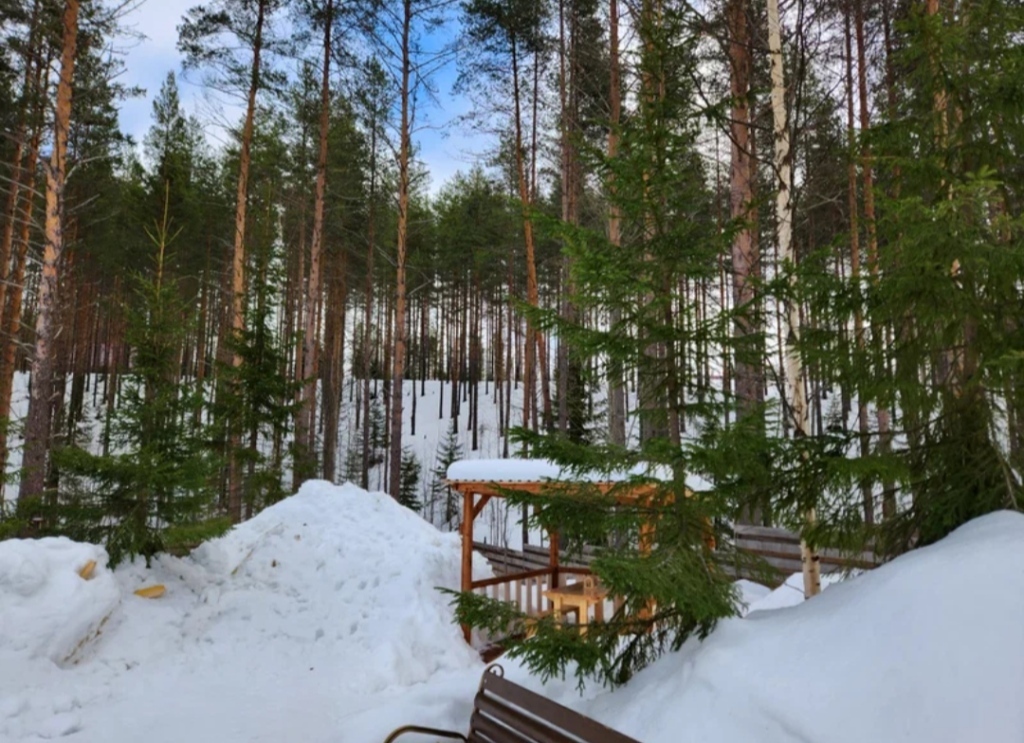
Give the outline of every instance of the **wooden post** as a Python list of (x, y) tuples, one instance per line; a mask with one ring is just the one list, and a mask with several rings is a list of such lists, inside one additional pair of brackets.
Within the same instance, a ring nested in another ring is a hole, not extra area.
[[(474, 497), (472, 491), (468, 491), (463, 494), (464, 501), (462, 531), (462, 589), (463, 593), (471, 591), (473, 578), (472, 569), (472, 553), (474, 512), (473, 503)], [(466, 642), (470, 642), (471, 636), (471, 627), (463, 623), (462, 628)]]
[[(639, 544), (639, 551), (643, 557), (649, 557), (652, 547), (655, 529), (653, 525), (648, 522), (644, 522), (640, 527)], [(654, 614), (654, 604), (653, 600), (648, 600), (646, 608), (640, 612), (640, 618), (647, 619)], [(653, 628), (648, 628), (649, 633)]]

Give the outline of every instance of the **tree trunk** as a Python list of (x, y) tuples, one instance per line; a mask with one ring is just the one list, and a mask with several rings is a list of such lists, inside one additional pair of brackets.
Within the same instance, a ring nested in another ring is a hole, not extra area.
[[(234, 241), (232, 260), (232, 303), (231, 308), (232, 330), (236, 340), (244, 330), (245, 288), (245, 243), (248, 185), (256, 101), (260, 80), (260, 61), (262, 49), (262, 38), (267, 0), (259, 0), (253, 48), (253, 54), (245, 120), (240, 145), (239, 174), (237, 187)], [(237, 422), (230, 421), (229, 452), (228, 513), (233, 522), (238, 523), (242, 518), (242, 494), (240, 464), (237, 454), (241, 444), (241, 432)], [(232, 365), (237, 368), (241, 365), (241, 358), (236, 351), (232, 356)]]
[[(749, 92), (751, 64), (745, 0), (731, 0), (729, 11), (732, 38), (730, 44), (732, 71), (731, 83), (733, 100), (731, 131), (731, 159), (730, 190), (731, 216), (733, 220), (744, 221), (749, 219), (753, 196), (750, 110), (747, 99)], [(734, 308), (752, 307), (755, 298), (752, 279), (756, 274), (757, 257), (751, 225), (747, 224), (735, 234), (732, 248)], [(761, 396), (757, 365), (749, 361), (737, 360), (735, 374), (736, 391), (742, 413), (749, 411), (760, 402)], [(751, 319), (744, 317), (736, 321), (736, 335), (743, 338), (756, 332)]]
[[(763, 382), (761, 368), (754, 281), (759, 271), (759, 257), (752, 224), (754, 204), (753, 199), (754, 167), (751, 116), (748, 100), (751, 77), (751, 43), (747, 19), (748, 0), (730, 0), (728, 11), (730, 39), (731, 85), (732, 100), (731, 133), (730, 205), (732, 221), (745, 223), (735, 234), (732, 247), (733, 308), (738, 314), (734, 327), (735, 365), (734, 378), (739, 417), (752, 415), (763, 401)], [(743, 515), (745, 519), (756, 523), (762, 521), (762, 515), (754, 511)]]
[[(609, 7), (610, 20), (609, 41), (610, 118), (608, 140), (608, 159), (613, 162), (618, 156), (620, 134), (619, 129), (621, 118), (621, 89), (619, 51), (619, 0), (610, 0)], [(623, 447), (626, 443), (625, 414), (625, 391), (622, 381), (622, 367), (620, 361), (612, 359), (609, 363), (609, 439), (612, 444)], [(616, 247), (621, 247), (621, 209), (616, 200), (616, 185), (613, 175), (608, 180), (609, 197), (608, 234), (610, 243)], [(610, 320), (613, 332), (618, 332), (617, 327), (621, 320), (621, 310), (616, 307), (611, 309)]]
[(317, 174), (315, 190), (314, 216), (310, 258), (310, 274), (308, 290), (305, 297), (306, 309), (306, 319), (303, 335), (303, 358), (301, 379), (305, 380), (302, 397), (302, 410), (297, 420), (296, 441), (303, 450), (298, 454), (302, 465), (297, 467), (297, 484), (317, 473), (316, 458), (312, 432), (316, 391), (316, 381), (317, 355), (319, 347), (315, 323), (316, 313), (315, 309), (321, 293), (321, 265), (322, 261), (328, 149), (328, 137), (330, 126), (330, 83), (331, 37), (333, 18), (333, 0), (327, 0), (324, 24), (324, 49), (321, 96), (321, 109)]
[[(778, 181), (777, 186), (776, 211), (779, 257), (783, 270), (794, 271), (796, 262), (792, 233), (793, 220), (791, 150), (788, 121), (778, 0), (767, 0), (769, 49), (771, 57), (771, 96), (774, 126), (775, 156), (775, 169)], [(808, 436), (809, 419), (805, 388), (804, 370), (799, 349), (801, 330), (800, 305), (791, 295), (785, 303), (785, 354), (786, 408), (789, 415), (794, 439), (801, 440)], [(821, 582), (819, 557), (810, 543), (803, 539), (801, 549), (805, 599), (821, 593)], [(815, 512), (812, 507), (804, 515), (809, 526), (815, 522)], [(797, 288), (797, 278), (792, 272), (789, 279), (790, 290)]]
[(398, 499), (401, 487), (402, 432), (403, 426), (403, 385), (406, 355), (406, 273), (409, 193), (410, 178), (409, 169), (411, 127), (409, 106), (411, 66), (410, 49), (410, 32), (412, 17), (411, 0), (403, 0), (401, 119), (400, 125), (399, 174), (395, 310), (394, 351), (392, 371), (392, 385), (390, 446), (391, 454), (389, 483), (391, 496)]
[(340, 250), (338, 255), (334, 256), (332, 274), (328, 291), (327, 339), (329, 364), (324, 386), (323, 409), (322, 419), (324, 428), (323, 445), (323, 477), (330, 482), (336, 481), (337, 467), (337, 456), (340, 410), (344, 377), (344, 342), (348, 294), (346, 253)]
[[(13, 269), (8, 278), (11, 288), (6, 297), (0, 327), (0, 336), (3, 340), (3, 355), (0, 361), (0, 421), (10, 421), (14, 375), (16, 371), (22, 318), (22, 305), (24, 293), (26, 263), (33, 218), (37, 166), (43, 130), (43, 100), (40, 96), (24, 174), (26, 179), (17, 214), (21, 215), (19, 235), (15, 244)], [(6, 472), (8, 453), (9, 424), (0, 425), (0, 472)], [(46, 65), (38, 65), (36, 84), (37, 91), (41, 83), (40, 75), (42, 70), (49, 67), (49, 59)]]
[(73, 82), (77, 48), (79, 0), (66, 0), (62, 20), (62, 53), (54, 119), (54, 138), (50, 161), (46, 171), (46, 202), (45, 243), (41, 277), (38, 290), (35, 346), (32, 364), (32, 388), (25, 428), (25, 444), (19, 500), (41, 496), (44, 489), (51, 423), (53, 387), (53, 344), (59, 330), (53, 322), (57, 303), (57, 268), (64, 247), (63, 202), (67, 172), (67, 150), (72, 104)]
[[(520, 76), (517, 44), (513, 38), (511, 53), (513, 80), (515, 147), (515, 164), (523, 225), (526, 256), (527, 280), (527, 301), (530, 306), (535, 308), (539, 306), (539, 299), (531, 205), (525, 169), (523, 149)], [(524, 402), (523, 409), (524, 426), (529, 428), (535, 402), (535, 391), (537, 347), (537, 335), (531, 319), (527, 317), (527, 328), (525, 336)]]
[[(40, 4), (39, 0), (34, 0), (29, 25), (29, 39), (24, 56), (24, 74), (21, 100), (17, 118), (17, 129), (15, 135), (15, 150), (12, 160), (13, 165), (8, 196), (4, 213), (5, 222), (3, 232), (0, 238), (0, 327), (3, 327), (3, 313), (6, 306), (6, 297), (13, 244), (19, 204), (19, 194), (23, 178), (33, 176), (25, 171), (26, 139), (33, 110), (29, 103), (34, 95), (38, 95), (41, 83), (42, 66), (32, 57), (39, 54), (38, 45), (39, 16)], [(30, 166), (34, 169), (36, 163), (30, 162)]]
[[(851, 276), (854, 283), (859, 283), (861, 274), (861, 263), (859, 233), (859, 212), (856, 162), (853, 153), (854, 142), (856, 137), (855, 124), (852, 32), (849, 6), (845, 15), (846, 77), (847, 89), (847, 129), (849, 144), (851, 149), (848, 167), (848, 193), (850, 217)], [(858, 428), (860, 456), (865, 459), (869, 454), (869, 431), (868, 410), (866, 402), (858, 394)], [(870, 484), (864, 482), (861, 487), (865, 523), (874, 524), (874, 502)], [(863, 313), (859, 305), (854, 314), (854, 324), (855, 340), (858, 351), (863, 351), (865, 345)]]

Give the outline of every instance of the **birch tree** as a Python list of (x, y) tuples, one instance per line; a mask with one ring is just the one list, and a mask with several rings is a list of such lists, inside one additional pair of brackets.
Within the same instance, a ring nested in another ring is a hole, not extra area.
[[(791, 143), (787, 112), (785, 79), (778, 0), (767, 0), (769, 50), (771, 59), (771, 98), (774, 128), (774, 163), (777, 180), (776, 214), (779, 255), (783, 270), (790, 272), (789, 287), (791, 291), (796, 288), (797, 278), (794, 271), (796, 259), (793, 243), (793, 223)], [(798, 440), (809, 436), (809, 418), (805, 387), (805, 375), (799, 351), (801, 329), (800, 306), (798, 300), (790, 293), (784, 302), (785, 372), (786, 393), (785, 408), (791, 420), (793, 437)], [(819, 557), (805, 539), (800, 543), (805, 597), (810, 598), (821, 591)], [(804, 516), (809, 526), (816, 520), (814, 509), (809, 509)]]

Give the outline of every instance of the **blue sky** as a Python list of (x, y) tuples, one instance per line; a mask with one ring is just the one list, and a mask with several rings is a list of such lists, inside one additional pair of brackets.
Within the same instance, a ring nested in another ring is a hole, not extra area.
[[(144, 87), (146, 95), (123, 103), (120, 114), (121, 128), (140, 143), (151, 123), (152, 101), (168, 71), (178, 72), (182, 100), (187, 112), (196, 114), (206, 123), (209, 139), (215, 145), (221, 141), (217, 115), (212, 111), (201, 87), (180, 78), (181, 59), (176, 49), (177, 29), (182, 15), (199, 0), (149, 0), (125, 19), (125, 25), (146, 38), (129, 44), (126, 54), (126, 70), (122, 83)], [(453, 64), (437, 73), (436, 81), (441, 105), (422, 111), (418, 122), (421, 126), (415, 134), (415, 143), (431, 174), (430, 188), (433, 193), (458, 170), (468, 171), (474, 160), (489, 144), (485, 138), (463, 130), (452, 122), (455, 117), (466, 112), (469, 105), (468, 100), (450, 93), (456, 70)], [(228, 109), (224, 115), (231, 120), (239, 117), (242, 113)]]

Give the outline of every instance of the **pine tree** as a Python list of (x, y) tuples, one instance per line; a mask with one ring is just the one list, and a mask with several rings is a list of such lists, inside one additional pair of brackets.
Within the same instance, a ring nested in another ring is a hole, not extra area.
[[(251, 152), (255, 128), (257, 96), (262, 88), (280, 78), (280, 73), (270, 68), (267, 60), (273, 53), (283, 51), (287, 44), (273, 34), (273, 16), (283, 5), (282, 0), (218, 0), (213, 5), (192, 7), (179, 27), (178, 49), (185, 55), (185, 69), (205, 68), (216, 85), (245, 90), (246, 109), (241, 133), (231, 271), (231, 293), (230, 332), (224, 333), (218, 355), (222, 363), (228, 361), (226, 350), (245, 331), (246, 239)], [(241, 463), (232, 457), (229, 463), (227, 495), (229, 513), (236, 522), (242, 519)], [(227, 449), (232, 452), (242, 451), (237, 425), (228, 425), (229, 437)], [(229, 361), (236, 367), (243, 362), (236, 352)], [(236, 390), (223, 393), (237, 396), (241, 394)], [(235, 407), (227, 403), (222, 409), (229, 410)]]
[(51, 447), (52, 399), (54, 392), (54, 342), (58, 334), (59, 320), (56, 316), (58, 281), (58, 266), (65, 247), (65, 194), (68, 172), (67, 156), (71, 122), (75, 66), (77, 61), (80, 5), (78, 0), (65, 0), (62, 18), (62, 50), (54, 120), (54, 139), (49, 163), (46, 169), (46, 240), (36, 306), (36, 333), (32, 367), (32, 390), (25, 428), (25, 442), (19, 500), (37, 498), (42, 495), (47, 477), (48, 455)]
[(222, 360), (219, 372), (223, 385), (213, 408), (229, 446), (224, 457), (236, 464), (242, 515), (248, 517), (286, 496), (283, 480), (286, 466), (282, 445), (296, 411), (295, 397), (301, 385), (281, 372), (286, 366), (285, 347), (276, 330), (277, 289), (283, 284), (283, 270), (279, 242), (280, 221), (275, 213), (277, 189), (281, 187), (286, 160), (283, 132), (287, 125), (282, 117), (269, 117), (258, 122), (253, 139), (251, 171), (254, 196), (250, 220), (248, 243), (253, 286), (247, 298), (244, 328), (226, 341), (234, 358)]

